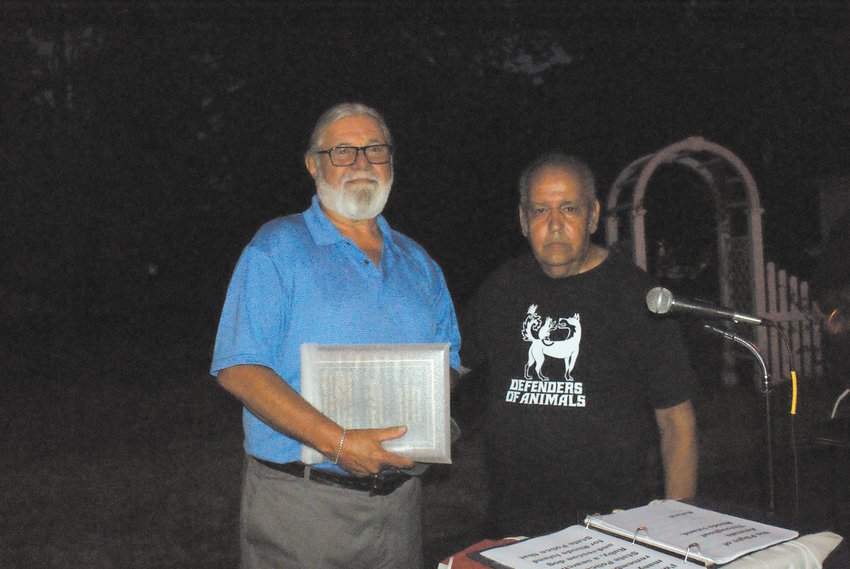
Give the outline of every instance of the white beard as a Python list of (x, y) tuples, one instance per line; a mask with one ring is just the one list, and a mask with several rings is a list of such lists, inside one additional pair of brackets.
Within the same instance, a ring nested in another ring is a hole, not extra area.
[[(388, 199), (393, 179), (392, 171), (386, 183), (382, 183), (377, 175), (370, 172), (355, 171), (346, 173), (343, 177), (338, 187), (328, 184), (320, 168), (316, 177), (316, 190), (322, 205), (326, 208), (336, 213), (352, 220), (362, 220), (375, 218), (382, 212)], [(354, 178), (366, 178), (375, 183), (358, 183), (349, 187), (344, 184)]]

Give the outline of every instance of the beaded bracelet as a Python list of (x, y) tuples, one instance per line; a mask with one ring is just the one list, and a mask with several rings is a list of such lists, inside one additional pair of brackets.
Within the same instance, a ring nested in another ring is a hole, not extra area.
[(340, 454), (343, 447), (343, 444), (345, 440), (347, 432), (347, 429), (343, 428), (342, 434), (338, 444), (335, 457), (333, 460), (332, 464), (336, 465), (340, 457)]

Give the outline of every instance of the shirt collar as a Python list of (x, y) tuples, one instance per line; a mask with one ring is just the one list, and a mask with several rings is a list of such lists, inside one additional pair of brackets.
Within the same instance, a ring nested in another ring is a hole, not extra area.
[[(345, 240), (336, 227), (321, 208), (319, 201), (318, 195), (313, 195), (311, 206), (303, 214), (307, 227), (314, 241), (318, 245), (329, 245)], [(385, 247), (397, 248), (393, 240), (390, 226), (382, 214), (377, 217), (377, 222), (382, 234)]]

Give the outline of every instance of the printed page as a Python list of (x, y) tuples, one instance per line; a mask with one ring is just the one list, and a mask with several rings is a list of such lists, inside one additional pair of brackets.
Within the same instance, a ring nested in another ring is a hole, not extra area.
[(587, 518), (590, 525), (616, 534), (630, 540), (634, 537), (638, 541), (673, 551), (683, 555), (691, 546), (691, 554), (698, 559), (718, 564), (727, 563), (746, 554), (798, 537), (798, 532), (711, 511), (672, 500), (654, 502), (646, 506), (611, 514)]
[(491, 566), (512, 569), (537, 569), (554, 567), (560, 569), (661, 569), (693, 568), (701, 566), (600, 532), (583, 526), (572, 526), (558, 532), (508, 545), (482, 551), (472, 555)]

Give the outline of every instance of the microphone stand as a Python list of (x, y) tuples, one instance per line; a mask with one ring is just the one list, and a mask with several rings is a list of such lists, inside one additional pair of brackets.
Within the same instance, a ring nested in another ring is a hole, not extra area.
[(766, 412), (765, 416), (766, 420), (767, 462), (769, 497), (769, 510), (772, 515), (775, 511), (774, 470), (772, 436), (771, 405), (770, 401), (771, 389), (771, 383), (766, 364), (756, 345), (748, 340), (737, 335), (729, 331), (706, 324), (703, 324), (704, 328), (734, 342), (738, 343), (746, 348), (754, 355), (762, 370), (763, 376), (762, 391), (765, 398)]

